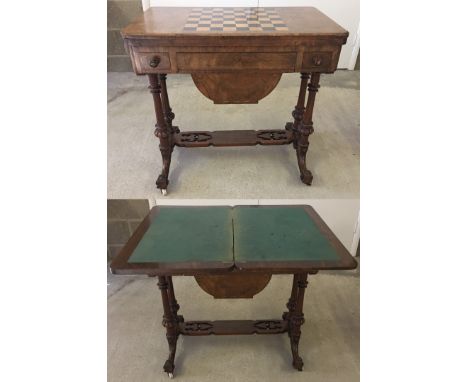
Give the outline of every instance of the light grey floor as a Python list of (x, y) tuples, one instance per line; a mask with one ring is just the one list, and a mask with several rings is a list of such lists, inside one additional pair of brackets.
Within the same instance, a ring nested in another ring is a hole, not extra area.
[[(295, 154), (291, 146), (181, 149), (175, 148), (172, 160), (169, 193), (165, 198), (241, 198), (245, 199), (274, 198), (359, 198), (359, 71), (338, 71), (332, 75), (322, 75), (321, 86), (317, 96), (314, 114), (314, 133), (311, 137), (307, 163), (314, 176), (313, 184), (309, 187), (300, 182)], [(157, 140), (153, 134), (155, 121), (152, 98), (147, 88), (147, 77), (139, 77), (132, 73), (108, 73), (108, 198), (146, 198), (154, 201), (163, 197), (156, 189), (154, 183), (161, 167), (161, 160)], [(168, 87), (171, 104), (176, 116), (174, 123), (183, 130), (223, 130), (238, 129), (283, 128), (285, 123), (291, 120), (291, 112), (295, 104), (300, 80), (298, 74), (284, 74), (276, 90), (256, 105), (215, 105), (198, 91), (188, 75), (168, 75)]]
[[(298, 372), (292, 368), (289, 342), (286, 334), (278, 335), (180, 337), (177, 346), (175, 378), (179, 381), (272, 381), (359, 382), (359, 270), (340, 272), (323, 272), (310, 277), (304, 303), (305, 322), (300, 343), (300, 353), (304, 362), (304, 372)], [(163, 314), (157, 282), (155, 278), (117, 276), (109, 275), (108, 298), (108, 382), (152, 382), (169, 380), (162, 368), (168, 353), (165, 331), (161, 324)], [(289, 295), (292, 276), (273, 276), (269, 285), (253, 299), (215, 300), (200, 289), (192, 277), (174, 277), (174, 285), (181, 312), (186, 320), (209, 319), (247, 319), (280, 318)]]

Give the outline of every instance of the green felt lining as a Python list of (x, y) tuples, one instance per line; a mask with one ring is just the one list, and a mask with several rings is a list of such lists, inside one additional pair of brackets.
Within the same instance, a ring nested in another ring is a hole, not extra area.
[(240, 262), (257, 261), (334, 261), (339, 259), (335, 249), (330, 244), (328, 240), (320, 231), (314, 222), (302, 207), (266, 207), (256, 208), (239, 206), (234, 209), (234, 243), (235, 259)]
[(164, 262), (222, 262), (233, 263), (233, 256), (232, 211), (230, 207), (171, 207), (161, 207), (158, 214), (129, 259), (129, 263)]
[(129, 263), (211, 262), (234, 263), (234, 257), (236, 262), (273, 261), (339, 261), (336, 251), (318, 228), (315, 223), (302, 207), (260, 207), (238, 206), (234, 208), (228, 207), (169, 207), (159, 207), (159, 212), (129, 259)]

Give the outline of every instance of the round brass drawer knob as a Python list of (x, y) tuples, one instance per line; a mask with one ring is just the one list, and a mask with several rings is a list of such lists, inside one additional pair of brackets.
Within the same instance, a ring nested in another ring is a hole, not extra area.
[(158, 57), (154, 57), (150, 62), (150, 64), (149, 62), (150, 67), (155, 68), (159, 65), (160, 61), (160, 58)]

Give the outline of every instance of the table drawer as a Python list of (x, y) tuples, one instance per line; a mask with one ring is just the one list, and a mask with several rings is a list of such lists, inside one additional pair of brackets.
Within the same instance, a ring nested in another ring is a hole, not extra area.
[(201, 53), (187, 52), (177, 53), (177, 64), (179, 71), (199, 71), (222, 70), (269, 70), (294, 71), (296, 60), (296, 52), (282, 52), (278, 53), (262, 52), (256, 52), (252, 53), (246, 52)]
[(332, 52), (304, 52), (302, 66), (302, 70), (307, 71), (333, 70), (330, 68), (332, 61)]
[(168, 53), (160, 52), (149, 52), (145, 53), (135, 52), (135, 62), (139, 73), (158, 73), (167, 71), (171, 68), (170, 59)]

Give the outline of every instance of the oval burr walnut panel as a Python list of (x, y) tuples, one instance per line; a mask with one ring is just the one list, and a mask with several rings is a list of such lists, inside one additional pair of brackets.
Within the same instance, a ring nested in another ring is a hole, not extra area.
[(194, 276), (199, 286), (207, 293), (211, 295), (215, 298), (251, 298), (263, 290), (268, 284), (271, 278), (272, 274), (233, 274), (235, 273), (227, 275), (200, 275)]
[(281, 73), (212, 73), (208, 74), (192, 74), (192, 78), (196, 86), (204, 96), (210, 99), (216, 104), (251, 104), (258, 103), (259, 100), (267, 96), (277, 85), (281, 77)]

